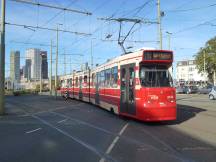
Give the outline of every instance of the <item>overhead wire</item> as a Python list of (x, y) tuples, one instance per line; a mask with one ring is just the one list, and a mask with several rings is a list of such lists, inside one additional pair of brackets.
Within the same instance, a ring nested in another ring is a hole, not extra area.
[[(58, 12), (44, 23), (40, 26), (42, 27), (45, 27), (53, 20), (62, 13), (65, 11), (63, 10), (61, 10)], [(68, 4), (65, 8), (69, 8), (70, 7), (79, 0), (74, 0)], [(31, 34), (26, 40), (26, 42), (29, 42), (34, 35), (36, 31), (37, 33), (37, 30)]]
[(187, 31), (192, 30), (204, 25), (211, 25), (208, 23), (214, 22), (212, 21), (216, 21), (216, 18), (209, 20), (206, 21), (193, 26), (185, 28), (173, 33), (173, 34), (177, 34)]
[[(103, 27), (106, 27), (106, 24), (104, 23), (98, 27), (91, 33), (93, 38), (94, 33), (95, 34), (105, 28)], [(111, 18), (115, 16), (115, 15), (121, 10), (117, 9), (113, 12), (115, 13), (110, 14), (112, 15), (108, 17)], [(73, 46), (81, 41), (81, 39), (77, 41), (74, 41), (72, 44)], [(106, 0), (101, 4), (99, 6), (104, 6), (105, 3), (106, 5), (107, 1)], [(122, 6), (124, 4), (126, 0), (123, 0), (121, 3)], [(98, 10), (98, 5), (93, 11), (93, 12), (96, 11), (97, 8)], [(77, 25), (76, 23), (75, 25)]]
[(213, 4), (212, 4), (204, 6), (191, 8), (187, 9), (175, 10), (168, 10), (165, 12), (181, 12), (194, 11), (200, 10), (212, 7), (215, 7), (216, 5), (216, 3), (215, 3)]
[(195, 1), (193, 0), (189, 0), (191, 1), (188, 1), (180, 5), (173, 9), (170, 10), (177, 10), (184, 7), (185, 6), (189, 4), (192, 4), (190, 3)]
[[(143, 9), (145, 7), (151, 2), (154, 0), (148, 0), (148, 1), (141, 5), (142, 6), (137, 7), (134, 9), (132, 10), (136, 11), (133, 15), (133, 17), (137, 16)], [(115, 34), (118, 30), (115, 31), (111, 34), (109, 35), (111, 35)], [(138, 29), (133, 31), (132, 33), (133, 33), (139, 29), (138, 27)], [(128, 15), (126, 13), (125, 12), (124, 16)], [(127, 11), (130, 13), (131, 13), (131, 10)], [(110, 19), (112, 18), (108, 18), (106, 19)]]

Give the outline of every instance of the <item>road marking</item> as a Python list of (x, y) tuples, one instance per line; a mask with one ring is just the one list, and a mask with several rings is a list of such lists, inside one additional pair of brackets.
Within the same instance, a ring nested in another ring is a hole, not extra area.
[(51, 113), (65, 118), (69, 119), (78, 123), (81, 124), (88, 126), (88, 127), (96, 129), (108, 134), (113, 135), (117, 135), (105, 129), (101, 128), (89, 123), (83, 121), (78, 119), (73, 118), (69, 116), (65, 115), (64, 114), (51, 111), (48, 113)]
[(54, 111), (66, 109), (71, 109), (69, 108), (74, 109), (81, 109), (79, 108), (71, 108), (74, 107), (79, 106), (85, 104), (83, 103), (79, 103), (79, 104), (68, 106), (64, 106), (53, 109), (45, 111), (40, 111), (32, 114), (35, 115), (45, 113)]
[[(122, 128), (118, 134), (118, 136), (116, 136), (106, 151), (107, 156), (109, 153), (110, 155), (110, 153), (120, 138), (120, 137), (126, 129), (127, 128), (129, 124), (127, 124), (129, 123), (125, 124), (123, 128)], [(105, 162), (105, 159), (103, 158), (101, 158), (99, 162)]]
[(208, 147), (203, 147), (199, 146), (201, 147), (190, 147), (176, 148), (179, 150), (184, 150), (182, 151), (188, 150), (186, 151), (191, 150), (193, 151), (194, 150), (198, 151), (196, 150), (202, 150), (203, 152), (203, 150), (207, 151), (214, 150), (214, 148)]
[(64, 119), (62, 120), (57, 122), (57, 123), (61, 123), (67, 121), (69, 119)]
[(125, 125), (121, 130), (119, 133), (119, 135), (122, 135), (124, 131), (125, 131), (129, 124), (128, 123), (126, 124)]
[(39, 128), (29, 131), (27, 131), (26, 134), (32, 133), (38, 131), (42, 129), (43, 128)]
[(172, 153), (171, 156), (173, 153), (173, 157), (174, 157), (179, 160), (183, 162), (192, 162), (194, 161), (190, 159), (190, 160), (184, 157), (171, 146), (165, 142), (149, 131), (145, 129), (141, 129), (141, 131), (153, 138), (154, 140), (160, 143), (166, 147), (167, 147), (168, 150)]
[[(134, 139), (129, 138), (122, 136), (122, 138), (126, 139), (138, 144), (142, 144), (147, 146), (160, 152), (165, 153), (169, 156), (174, 158), (179, 159), (182, 161), (190, 161), (184, 158), (179, 157), (179, 155), (167, 153), (168, 152), (163, 151), (152, 145), (144, 144), (141, 142)], [(28, 115), (38, 120), (56, 130), (66, 136), (67, 136), (66, 134), (68, 134), (66, 131), (65, 134), (61, 132), (62, 131), (64, 132), (64, 131), (60, 129), (54, 126), (55, 125), (50, 126), (51, 125), (51, 124), (42, 119), (38, 117), (35, 115), (33, 115), (38, 113), (30, 113), (26, 111), (21, 108), (18, 109), (20, 109)], [(69, 118), (75, 121), (80, 121), (80, 123), (93, 127), (97, 129), (105, 132), (110, 134), (117, 135), (109, 131), (99, 127), (93, 125), (82, 121), (77, 119)], [(114, 159), (108, 155), (107, 155), (99, 150), (90, 145), (90, 147), (91, 147), (100, 153), (102, 155), (99, 157), (103, 158), (103, 157), (109, 161), (114, 162), (115, 162), (115, 159)], [(31, 108), (29, 105), (21, 103), (15, 102), (13, 102), (22, 105), (28, 108), (30, 107)], [(44, 113), (48, 112), (52, 113), (52, 110), (47, 111), (42, 112), (40, 113)], [(78, 104), (76, 105), (72, 105), (75, 106), (80, 105), (82, 104)], [(86, 144), (86, 143), (78, 139), (80, 141)], [(72, 136), (73, 138), (77, 139), (77, 138)], [(45, 121), (43, 122), (41, 121), (41, 120)], [(79, 143), (79, 142), (75, 140), (75, 141)], [(95, 152), (92, 150), (91, 150), (91, 151)], [(55, 110), (54, 108), (53, 111)], [(191, 159), (190, 162), (192, 161)], [(49, 123), (47, 124), (45, 123)]]
[(24, 115), (20, 115), (17, 117), (26, 117), (30, 115), (27, 114), (22, 114)]
[(103, 153), (99, 150), (98, 150), (94, 147), (86, 143), (71, 135), (67, 132), (55, 126), (41, 118), (35, 115), (30, 115), (34, 118), (40, 121), (44, 124), (54, 129), (65, 136), (73, 140), (86, 148), (93, 152), (101, 158), (105, 158), (109, 161), (113, 162), (117, 162), (109, 156)]

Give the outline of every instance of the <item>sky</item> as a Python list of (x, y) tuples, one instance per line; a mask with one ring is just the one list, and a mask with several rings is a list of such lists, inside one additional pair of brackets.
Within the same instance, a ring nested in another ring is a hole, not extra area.
[[(144, 23), (136, 24), (131, 33), (126, 40), (125, 47), (132, 47), (128, 51), (134, 51), (143, 47), (150, 47), (159, 48), (158, 39), (158, 27), (155, 23), (157, 20), (157, 0), (90, 0), (38, 0), (33, 2), (38, 2), (92, 13), (91, 17), (83, 14), (42, 7), (6, 0), (6, 22), (11, 23), (52, 28), (56, 28), (59, 23), (59, 29), (90, 34), (91, 36), (78, 35), (70, 33), (59, 32), (59, 74), (69, 73), (74, 69), (78, 70), (81, 63), (90, 62), (91, 58), (91, 51), (93, 56), (93, 64), (100, 64), (111, 58), (121, 55), (123, 53), (117, 42), (119, 29), (119, 23), (114, 21), (104, 21), (100, 18), (125, 18), (146, 20), (153, 23), (148, 24)], [(174, 68), (177, 61), (189, 59), (193, 59), (194, 55), (198, 52), (200, 48), (205, 46), (205, 42), (212, 38), (216, 35), (216, 0), (161, 0), (161, 9), (164, 13), (162, 19), (163, 49), (168, 49), (168, 34), (165, 32), (171, 32), (171, 48), (174, 52)], [(54, 45), (56, 45), (56, 32), (44, 30), (6, 25), (6, 76), (9, 76), (10, 64), (10, 51), (15, 50), (19, 50), (21, 54), (21, 64), (23, 67), (25, 60), (25, 51), (29, 48), (37, 48), (48, 51), (48, 59), (50, 56), (50, 43), (52, 39)], [(122, 36), (126, 35), (133, 23), (123, 23), (122, 28)], [(53, 56), (55, 60), (56, 49), (53, 46)], [(106, 39), (106, 35), (111, 35), (111, 38)], [(53, 70), (55, 69), (53, 63)]]

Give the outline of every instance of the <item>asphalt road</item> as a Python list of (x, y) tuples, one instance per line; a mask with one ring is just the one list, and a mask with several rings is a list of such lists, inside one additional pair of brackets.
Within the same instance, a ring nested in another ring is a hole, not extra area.
[[(146, 123), (119, 117), (97, 107), (86, 103), (73, 100), (66, 101), (62, 99), (54, 100), (53, 98), (45, 96), (22, 96), (14, 97), (9, 95), (6, 99), (7, 115), (0, 117), (0, 162), (61, 162), (105, 162), (103, 161), (120, 162), (177, 162), (181, 161), (194, 162), (216, 162), (216, 147), (209, 136), (216, 136), (211, 130), (215, 127), (215, 122), (216, 118), (214, 109), (216, 101), (211, 101), (211, 106), (205, 106), (201, 108), (197, 102), (202, 102), (203, 96), (184, 96), (178, 96), (178, 118), (176, 122), (156, 123)], [(204, 128), (208, 127), (208, 135), (202, 134), (204, 130), (199, 122), (199, 117), (204, 122), (214, 121), (213, 125), (204, 126)], [(206, 105), (208, 99), (205, 97)], [(188, 131), (187, 126), (190, 126)]]

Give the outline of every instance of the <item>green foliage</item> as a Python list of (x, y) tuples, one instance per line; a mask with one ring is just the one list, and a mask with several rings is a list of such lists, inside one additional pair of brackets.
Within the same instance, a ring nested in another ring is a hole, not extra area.
[(201, 48), (200, 49), (195, 58), (195, 59), (199, 72), (203, 72), (204, 70), (204, 57), (205, 59), (205, 69), (208, 75), (209, 80), (212, 81), (213, 81), (213, 75), (215, 70), (216, 72), (216, 37), (213, 38), (206, 42), (205, 47)]
[(34, 94), (38, 94), (38, 92), (32, 89), (27, 89), (23, 90), (17, 90), (12, 92), (12, 93), (14, 96), (27, 95), (32, 94), (30, 95)]

